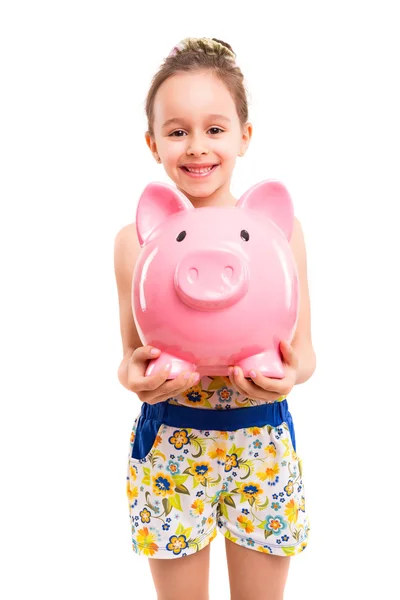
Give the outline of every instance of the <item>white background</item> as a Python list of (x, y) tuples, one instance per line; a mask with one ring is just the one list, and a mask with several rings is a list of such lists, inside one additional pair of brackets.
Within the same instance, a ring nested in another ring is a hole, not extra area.
[[(2, 554), (0, 595), (8, 600), (36, 597), (66, 599), (156, 598), (147, 561), (132, 553), (125, 478), (131, 428), (141, 403), (118, 383), (117, 369), (122, 356), (116, 288), (113, 267), (113, 245), (117, 230), (134, 219), (137, 198), (150, 180), (168, 181), (161, 165), (155, 163), (145, 143), (144, 101), (152, 77), (171, 48), (185, 36), (216, 37), (233, 45), (250, 94), (250, 118), (255, 130), (248, 154), (237, 162), (232, 189), (237, 197), (260, 179), (280, 179), (288, 187), (304, 231), (307, 248), (313, 336), (318, 365), (312, 378), (292, 391), (289, 402), (296, 429), (298, 452), (302, 456), (312, 536), (304, 554), (292, 558), (285, 600), (398, 597), (398, 487), (399, 318), (399, 105), (399, 35), (394, 2), (206, 2), (200, 3), (95, 1), (4, 2), (0, 11), (1, 277), (1, 542)], [(229, 599), (223, 537), (219, 535), (212, 543), (210, 586), (211, 598)]]

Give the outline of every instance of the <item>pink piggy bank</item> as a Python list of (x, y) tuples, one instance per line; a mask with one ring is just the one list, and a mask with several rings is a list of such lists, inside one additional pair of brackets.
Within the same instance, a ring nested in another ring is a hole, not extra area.
[(267, 376), (281, 379), (284, 375), (279, 345), (280, 340), (292, 341), (298, 317), (298, 276), (295, 261), (289, 245), (294, 217), (292, 201), (285, 187), (277, 181), (263, 181), (250, 188), (233, 207), (204, 207), (195, 209), (189, 200), (176, 188), (164, 183), (151, 183), (146, 187), (139, 200), (136, 218), (137, 233), (142, 248), (135, 267), (132, 284), (132, 309), (138, 332), (143, 344), (150, 344), (161, 350), (160, 356), (148, 364), (146, 375), (151, 375), (171, 363), (169, 379), (173, 379), (183, 370), (198, 371), (201, 376), (228, 375), (228, 366), (239, 365), (247, 378), (252, 368)]

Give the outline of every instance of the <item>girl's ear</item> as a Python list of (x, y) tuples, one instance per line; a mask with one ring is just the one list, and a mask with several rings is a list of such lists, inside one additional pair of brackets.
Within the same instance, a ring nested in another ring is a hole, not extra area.
[(169, 217), (175, 213), (182, 211), (195, 210), (190, 201), (176, 188), (168, 184), (159, 182), (154, 182), (147, 185), (140, 197), (137, 208), (136, 215), (136, 226), (138, 238), (141, 246), (145, 245), (153, 231)]
[(294, 210), (292, 201), (288, 192), (284, 185), (277, 181), (273, 180), (266, 180), (255, 185), (242, 195), (236, 205), (239, 208), (244, 208), (257, 211), (265, 216), (276, 224), (282, 231), (289, 241), (292, 235), (294, 220)]

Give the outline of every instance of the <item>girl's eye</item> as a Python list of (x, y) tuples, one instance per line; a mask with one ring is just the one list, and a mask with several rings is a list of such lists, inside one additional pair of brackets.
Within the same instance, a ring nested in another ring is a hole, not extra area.
[[(173, 136), (176, 137), (184, 137), (180, 135), (174, 135), (180, 133), (186, 133), (182, 130), (177, 130), (168, 135), (170, 136), (169, 137)], [(218, 134), (223, 131), (221, 128), (217, 127), (213, 127), (208, 130), (210, 131), (214, 130), (214, 135)]]
[(179, 233), (176, 239), (176, 241), (181, 242), (186, 236), (186, 231), (183, 231)]
[(248, 232), (246, 230), (242, 230), (241, 233), (241, 238), (245, 241), (249, 241), (249, 237), (250, 237)]

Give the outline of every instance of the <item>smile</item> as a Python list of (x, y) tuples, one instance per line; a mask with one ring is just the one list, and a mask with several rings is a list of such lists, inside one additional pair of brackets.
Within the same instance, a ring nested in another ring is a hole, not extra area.
[(196, 168), (180, 167), (182, 171), (186, 173), (189, 177), (205, 177), (211, 174), (219, 165), (213, 165), (212, 167), (204, 168), (200, 168), (202, 169)]

